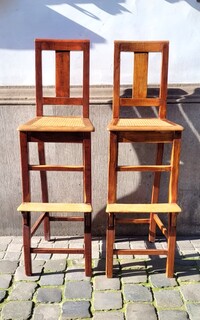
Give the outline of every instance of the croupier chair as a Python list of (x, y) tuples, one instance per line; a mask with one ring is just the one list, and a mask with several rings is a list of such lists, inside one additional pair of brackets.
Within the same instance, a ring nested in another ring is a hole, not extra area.
[[(108, 180), (108, 199), (106, 211), (107, 212), (106, 255), (106, 269), (107, 277), (112, 277), (113, 269), (113, 255), (167, 255), (166, 272), (167, 277), (173, 277), (174, 271), (174, 262), (176, 238), (176, 225), (177, 215), (181, 210), (177, 203), (177, 189), (178, 181), (181, 135), (183, 127), (166, 119), (167, 82), (168, 64), (168, 53), (169, 43), (166, 41), (142, 42), (124, 41), (115, 41), (114, 46), (114, 68), (113, 117), (111, 122), (108, 127), (110, 134)], [(154, 243), (156, 234), (156, 227), (159, 228), (167, 239), (167, 249), (114, 249), (115, 237), (115, 228), (117, 224), (127, 224), (147, 223), (149, 226), (149, 241)], [(154, 178), (150, 203), (130, 203), (126, 204), (120, 203), (117, 198), (117, 173), (127, 171), (153, 172)], [(155, 163), (151, 165), (118, 165), (118, 149), (119, 143), (147, 143), (156, 144), (157, 151)], [(132, 96), (128, 97), (120, 96), (121, 64), (121, 53), (128, 52), (134, 55), (133, 74)], [(149, 55), (153, 53), (159, 54), (161, 63), (159, 92), (158, 96), (151, 96), (147, 93), (148, 81), (148, 67)], [(158, 117), (150, 118), (124, 118), (120, 117), (120, 108), (129, 106), (140, 107), (158, 107)], [(160, 181), (162, 172), (169, 172), (169, 185), (167, 199), (167, 203), (159, 203)], [(165, 144), (171, 144), (171, 157), (170, 164), (163, 164), (163, 152)], [(143, 214), (143, 218), (129, 218), (136, 213), (138, 215)], [(162, 216), (168, 214), (167, 225), (163, 221)], [(144, 213), (148, 215), (149, 218), (144, 218)]]
[[(70, 40), (36, 39), (35, 44), (36, 78), (36, 117), (18, 128), (20, 136), (21, 160), (22, 184), (23, 203), (17, 209), (22, 213), (23, 223), (23, 235), (24, 253), (25, 271), (26, 275), (32, 275), (31, 253), (57, 253), (84, 254), (85, 258), (85, 275), (91, 276), (91, 214), (92, 210), (91, 201), (91, 132), (95, 130), (89, 119), (89, 55), (90, 45), (89, 40)], [(31, 246), (31, 238), (42, 222), (44, 226), (44, 236), (46, 240), (50, 240), (50, 221), (82, 221), (84, 226), (84, 248), (36, 248)], [(47, 171), (69, 171), (75, 172), (79, 171), (83, 173), (83, 199), (82, 203), (50, 203), (49, 200), (47, 178)], [(60, 165), (56, 164), (52, 165), (46, 164), (45, 157), (45, 143), (77, 143), (82, 144), (83, 164), (78, 166)], [(83, 66), (82, 89), (82, 93), (79, 97), (70, 96), (70, 58), (74, 51), (80, 52)], [(55, 92), (54, 96), (44, 94), (42, 78), (44, 51), (51, 51), (55, 57)], [(58, 105), (81, 106), (82, 112), (81, 117), (49, 116), (44, 114), (43, 105)], [(41, 184), (41, 202), (37, 203), (31, 201), (30, 176), (30, 171), (39, 171)], [(38, 164), (29, 163), (29, 158), (31, 150), (28, 146), (32, 143), (36, 143), (38, 147)], [(41, 213), (35, 223), (31, 223), (31, 214)]]

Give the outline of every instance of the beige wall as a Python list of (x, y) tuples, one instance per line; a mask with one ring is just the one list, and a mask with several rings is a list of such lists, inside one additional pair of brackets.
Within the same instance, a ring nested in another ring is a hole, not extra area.
[[(15, 210), (21, 201), (21, 189), (20, 166), (19, 143), (17, 129), (18, 125), (33, 117), (35, 112), (34, 99), (34, 90), (27, 88), (6, 88), (0, 87), (0, 148), (1, 152), (0, 163), (0, 235), (21, 235), (21, 215)], [(185, 235), (200, 235), (200, 172), (199, 168), (200, 150), (200, 128), (199, 124), (200, 114), (200, 89), (196, 86), (182, 86), (169, 89), (168, 99), (168, 118), (179, 123), (185, 127), (183, 135), (179, 185), (179, 202), (183, 211), (178, 218), (178, 233)], [(93, 193), (93, 234), (98, 235), (104, 234), (106, 219), (105, 210), (107, 194), (108, 133), (106, 127), (111, 117), (111, 93), (109, 88), (92, 88), (91, 99), (90, 116), (96, 130), (92, 135), (92, 171)], [(80, 182), (80, 173), (50, 173), (49, 178), (50, 201), (81, 201), (82, 186)], [(133, 201), (142, 202), (149, 201), (150, 197), (151, 176), (148, 172), (142, 176), (138, 172), (134, 177), (133, 173), (119, 173), (119, 198), (121, 202), (128, 202)], [(47, 147), (47, 158), (53, 163), (64, 160), (71, 163), (80, 161), (81, 153), (79, 146), (58, 146), (52, 144)], [(127, 144), (121, 151), (120, 161), (125, 164), (129, 161), (141, 162), (154, 160), (154, 155), (150, 145), (143, 146)], [(72, 225), (63, 223), (54, 227), (52, 233), (62, 234), (82, 234), (82, 229), (79, 223), (73, 223)], [(34, 173), (32, 188), (34, 192), (33, 200), (40, 200), (38, 173)], [(167, 196), (167, 191), (164, 185), (168, 178), (164, 175), (162, 182), (161, 200), (165, 200)], [(145, 231), (144, 227), (132, 226), (132, 234), (137, 234)], [(123, 234), (131, 233), (129, 228), (125, 226), (119, 231)], [(169, 159), (167, 154), (165, 161)]]

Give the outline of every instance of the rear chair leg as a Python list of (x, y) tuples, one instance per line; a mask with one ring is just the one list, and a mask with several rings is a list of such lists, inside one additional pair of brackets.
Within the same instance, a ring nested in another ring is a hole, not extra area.
[[(48, 190), (47, 175), (46, 171), (40, 171), (41, 188), (42, 194), (42, 200), (43, 202), (47, 202), (49, 201), (48, 196)], [(45, 213), (44, 224), (44, 237), (46, 241), (49, 241), (50, 239), (50, 224), (49, 213), (47, 212)], [(44, 142), (38, 142), (38, 150), (39, 162), (41, 166), (42, 164), (46, 164), (45, 157), (45, 155)]]
[[(154, 181), (152, 190), (152, 194), (151, 203), (157, 203), (159, 198), (160, 182), (161, 176), (161, 172), (155, 172), (154, 177)], [(156, 232), (156, 223), (154, 219), (154, 213), (151, 213), (150, 216), (149, 235), (149, 241), (151, 242), (155, 242)], [(162, 164), (164, 149), (164, 144), (162, 143), (158, 143), (157, 146), (157, 152), (156, 161), (156, 165)]]

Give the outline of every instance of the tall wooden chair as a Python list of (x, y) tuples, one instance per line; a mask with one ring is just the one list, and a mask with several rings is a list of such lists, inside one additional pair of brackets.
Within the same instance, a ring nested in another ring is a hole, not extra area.
[[(95, 130), (89, 119), (89, 56), (90, 44), (89, 40), (68, 40), (36, 39), (35, 44), (36, 78), (36, 117), (18, 128), (20, 136), (22, 183), (23, 202), (17, 209), (22, 213), (23, 223), (23, 237), (24, 251), (25, 273), (30, 276), (32, 272), (31, 253), (57, 253), (84, 254), (85, 258), (85, 275), (91, 276), (91, 214), (92, 210), (91, 201), (91, 132)], [(46, 240), (50, 240), (50, 221), (82, 221), (84, 225), (84, 248), (36, 248), (31, 246), (31, 238), (34, 234), (42, 222), (44, 223), (44, 235)], [(61, 171), (76, 172), (78, 171), (83, 173), (83, 199), (82, 203), (49, 203), (48, 187), (47, 182), (47, 171)], [(52, 165), (46, 164), (45, 157), (45, 143), (77, 143), (82, 144), (83, 160), (83, 164), (78, 166), (60, 165), (56, 164)], [(82, 88), (82, 94), (78, 97), (70, 97), (70, 58), (74, 51), (81, 53), (83, 67)], [(44, 91), (42, 78), (44, 61), (44, 51), (49, 51), (55, 53), (55, 96), (45, 96)], [(82, 106), (82, 115), (78, 117), (52, 116), (45, 115), (43, 110), (45, 105), (57, 105)], [(40, 203), (31, 202), (30, 176), (30, 171), (40, 171), (42, 198)], [(28, 149), (31, 142), (38, 144), (38, 153), (39, 163), (35, 164), (29, 163), (29, 155), (32, 151)], [(31, 226), (31, 212), (35, 215), (38, 212), (42, 213), (35, 223)]]
[[(167, 82), (168, 64), (168, 53), (169, 43), (166, 41), (142, 42), (126, 41), (115, 41), (114, 46), (114, 77), (113, 118), (108, 127), (110, 134), (108, 180), (108, 201), (106, 210), (108, 219), (107, 225), (106, 244), (106, 272), (108, 277), (112, 277), (113, 267), (113, 255), (138, 255), (167, 255), (166, 273), (168, 277), (173, 277), (174, 271), (174, 261), (176, 237), (176, 225), (177, 215), (181, 210), (177, 203), (177, 193), (179, 166), (181, 135), (183, 127), (166, 119)], [(154, 243), (156, 232), (156, 225), (166, 237), (168, 245), (167, 249), (114, 249), (115, 235), (115, 228), (117, 224), (143, 223), (149, 224), (149, 240)], [(117, 173), (124, 171), (154, 172), (154, 179), (152, 191), (151, 203), (130, 203), (126, 204), (120, 203), (117, 199)], [(120, 143), (149, 143), (157, 145), (157, 150), (156, 163), (151, 165), (118, 165), (118, 147)], [(134, 58), (132, 96), (128, 97), (120, 96), (121, 64), (121, 55), (125, 52), (133, 53)], [(149, 56), (153, 53), (161, 55), (161, 74), (159, 91), (159, 95), (151, 97), (147, 94), (148, 84), (148, 66)], [(120, 115), (120, 108), (129, 106), (140, 107), (158, 107), (158, 117), (150, 118), (122, 118)], [(160, 180), (162, 172), (169, 172), (169, 184), (168, 203), (159, 203)], [(169, 165), (162, 164), (164, 144), (171, 144), (171, 160)], [(128, 214), (133, 214), (135, 213), (140, 214), (144, 213), (149, 214), (149, 218), (127, 218)], [(162, 215), (168, 213), (168, 226), (164, 226)]]

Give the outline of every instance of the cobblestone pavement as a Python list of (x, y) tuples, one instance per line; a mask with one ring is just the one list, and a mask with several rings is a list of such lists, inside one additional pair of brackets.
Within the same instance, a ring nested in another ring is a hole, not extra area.
[[(200, 320), (200, 239), (183, 239), (177, 241), (176, 266), (175, 278), (169, 280), (165, 275), (165, 260), (163, 256), (158, 257), (138, 256), (120, 256), (120, 259), (115, 259), (114, 271), (115, 275), (112, 279), (105, 278), (105, 240), (99, 239), (93, 239), (93, 278), (85, 277), (84, 272), (84, 258), (79, 255), (41, 255), (32, 255), (34, 276), (30, 277), (25, 276), (23, 264), (22, 243), (21, 237), (0, 237), (0, 319), (32, 319), (36, 320), (91, 319), (120, 320), (124, 319), (131, 320), (169, 320)], [(138, 239), (118, 239), (117, 248), (143, 247), (150, 246), (148, 242)], [(83, 244), (81, 238), (60, 239), (46, 243), (50, 246), (79, 246)], [(33, 240), (34, 246), (44, 246), (44, 240), (36, 236)], [(161, 247), (166, 245), (164, 241), (157, 239), (156, 246)]]

